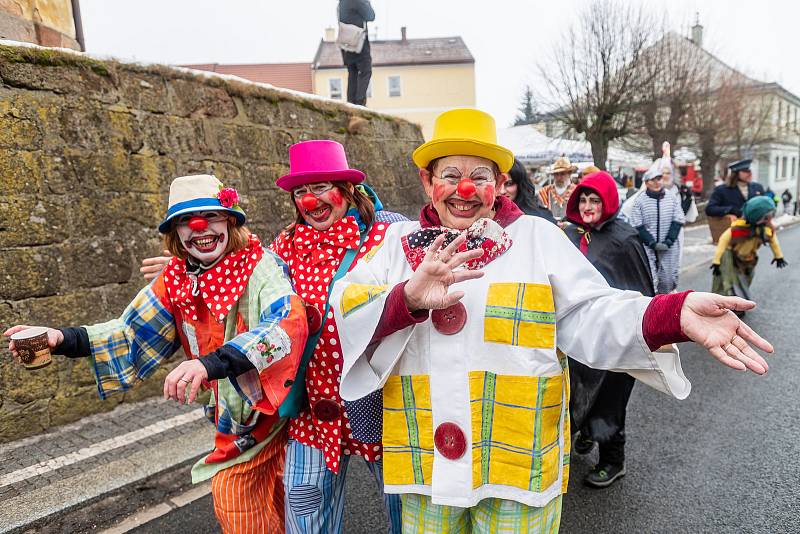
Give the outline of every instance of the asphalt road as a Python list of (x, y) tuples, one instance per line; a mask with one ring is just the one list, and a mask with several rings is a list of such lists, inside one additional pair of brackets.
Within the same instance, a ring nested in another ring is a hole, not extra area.
[[(761, 260), (752, 290), (760, 308), (747, 314), (746, 322), (772, 342), (777, 352), (769, 359), (771, 370), (766, 376), (735, 372), (718, 363), (706, 353), (687, 343), (681, 346), (683, 369), (694, 385), (689, 399), (678, 401), (640, 384), (635, 387), (628, 413), (627, 476), (607, 490), (592, 490), (582, 485), (582, 479), (596, 460), (596, 450), (586, 457), (573, 456), (570, 486), (564, 501), (561, 533), (720, 532), (800, 532), (800, 387), (800, 364), (797, 334), (800, 323), (800, 225), (780, 233), (780, 239), (790, 268), (779, 271), (769, 264), (770, 250), (762, 249)], [(349, 534), (372, 534), (384, 530), (379, 497), (368, 472), (359, 459), (351, 463), (348, 479), (344, 531)], [(138, 528), (136, 533), (216, 532), (209, 496)], [(701, 290), (710, 290), (711, 276), (704, 266), (683, 274), (680, 287)]]

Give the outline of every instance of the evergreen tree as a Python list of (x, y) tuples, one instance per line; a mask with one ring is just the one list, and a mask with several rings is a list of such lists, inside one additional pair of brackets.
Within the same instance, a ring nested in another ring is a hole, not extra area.
[(521, 104), (518, 109), (519, 113), (515, 119), (514, 126), (530, 124), (534, 123), (537, 118), (537, 107), (533, 97), (533, 94), (530, 86), (526, 86), (523, 95)]

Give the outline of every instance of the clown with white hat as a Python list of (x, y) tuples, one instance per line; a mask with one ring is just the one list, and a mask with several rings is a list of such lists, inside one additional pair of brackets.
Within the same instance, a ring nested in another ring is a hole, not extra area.
[(88, 356), (101, 398), (126, 391), (150, 376), (181, 347), (188, 359), (167, 375), (163, 395), (182, 403), (194, 401), (200, 389), (211, 389), (211, 401), (205, 410), (217, 427), (213, 450), (196, 464), (191, 472), (194, 483), (211, 478), (216, 516), (224, 532), (282, 532), (284, 528), (282, 493), (271, 490), (281, 483), (286, 441), (285, 420), (278, 413), (296, 375), (308, 330), (303, 302), (296, 296), (278, 258), (262, 248), (260, 241), (243, 226), (247, 220), (235, 189), (227, 188), (214, 176), (196, 175), (176, 178), (171, 184), (167, 214), (158, 227), (172, 256), (163, 271), (133, 299), (120, 318), (101, 324), (48, 330), (52, 352), (74, 358)]

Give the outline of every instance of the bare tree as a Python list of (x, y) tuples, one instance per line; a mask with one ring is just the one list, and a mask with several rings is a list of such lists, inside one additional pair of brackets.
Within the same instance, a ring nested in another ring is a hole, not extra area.
[(686, 38), (671, 31), (662, 31), (662, 37), (652, 46), (644, 51), (640, 60), (638, 75), (641, 76), (636, 101), (638, 123), (636, 128), (637, 134), (628, 139), (626, 145), (635, 150), (652, 152), (654, 158), (660, 157), (662, 142), (669, 141), (672, 146), (678, 146), (679, 141), (689, 132), (689, 115), (692, 109), (692, 103), (704, 89), (708, 77), (712, 75), (712, 56)]
[(591, 145), (594, 162), (600, 169), (605, 169), (610, 141), (629, 135), (635, 123), (635, 98), (641, 78), (637, 73), (642, 54), (652, 43), (653, 19), (640, 7), (635, 7), (617, 0), (595, 0), (580, 14), (576, 23), (567, 28), (561, 40), (539, 66), (553, 110), (549, 115), (568, 128), (584, 136)]
[(703, 181), (703, 196), (709, 196), (712, 189), (717, 166), (720, 161), (740, 159), (753, 153), (759, 145), (775, 140), (776, 132), (772, 121), (775, 97), (768, 92), (768, 84), (760, 83), (732, 69), (728, 69), (699, 80), (703, 84), (690, 102), (687, 129), (694, 134), (696, 147), (699, 151)]

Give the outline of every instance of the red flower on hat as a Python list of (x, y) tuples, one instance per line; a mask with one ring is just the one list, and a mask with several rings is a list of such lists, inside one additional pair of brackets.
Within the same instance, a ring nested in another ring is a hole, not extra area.
[(228, 208), (234, 208), (239, 202), (239, 196), (237, 191), (233, 188), (223, 188), (218, 193), (217, 197), (223, 207)]

